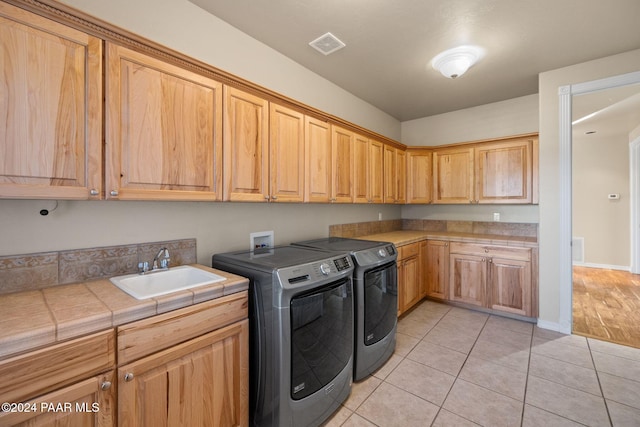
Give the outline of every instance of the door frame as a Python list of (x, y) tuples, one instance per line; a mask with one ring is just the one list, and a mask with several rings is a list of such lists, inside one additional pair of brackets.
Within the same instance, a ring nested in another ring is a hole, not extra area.
[(634, 274), (640, 274), (640, 184), (640, 136), (639, 136), (629, 143), (630, 171), (630, 189), (631, 247), (630, 272)]
[(571, 248), (572, 234), (572, 97), (575, 96), (617, 87), (640, 83), (640, 71), (621, 75), (577, 84), (561, 86), (558, 91), (559, 101), (559, 144), (560, 148), (559, 157), (560, 172), (559, 176), (560, 218), (559, 246), (559, 266), (560, 270), (559, 295), (559, 331), (568, 334), (572, 332), (572, 252)]

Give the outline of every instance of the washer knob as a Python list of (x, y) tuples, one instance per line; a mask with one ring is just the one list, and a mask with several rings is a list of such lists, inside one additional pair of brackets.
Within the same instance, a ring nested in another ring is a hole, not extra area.
[(385, 257), (388, 255), (385, 249), (380, 249), (379, 248), (378, 253), (379, 256), (384, 258)]
[(320, 267), (320, 272), (325, 276), (330, 274), (331, 270), (330, 265), (327, 263), (322, 263)]

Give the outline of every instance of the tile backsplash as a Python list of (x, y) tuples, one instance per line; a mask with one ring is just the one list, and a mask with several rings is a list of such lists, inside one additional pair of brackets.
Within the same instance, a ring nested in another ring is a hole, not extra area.
[(411, 219), (396, 219), (398, 220), (374, 221), (357, 223), (330, 225), (329, 230), (329, 235), (335, 237), (356, 238), (361, 236), (403, 230), (425, 231), (490, 235), (509, 236), (530, 237), (537, 238), (538, 224), (532, 223), (481, 222), (477, 221), (458, 221)]
[(145, 261), (151, 262), (160, 248), (165, 247), (169, 249), (172, 266), (196, 263), (196, 239), (177, 240), (71, 250), (0, 257), (0, 294), (41, 289), (53, 286), (82, 282), (137, 272), (137, 263)]

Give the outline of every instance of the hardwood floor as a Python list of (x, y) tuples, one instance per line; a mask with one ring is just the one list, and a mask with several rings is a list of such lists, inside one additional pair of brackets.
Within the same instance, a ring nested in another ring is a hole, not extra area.
[(573, 267), (573, 333), (635, 347), (640, 348), (640, 275), (623, 271), (582, 267)]

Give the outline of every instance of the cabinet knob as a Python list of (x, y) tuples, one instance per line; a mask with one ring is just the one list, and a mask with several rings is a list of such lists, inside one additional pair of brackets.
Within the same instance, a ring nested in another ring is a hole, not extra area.
[(114, 196), (118, 196), (118, 194), (119, 194), (117, 190), (111, 190), (110, 193), (110, 195), (116, 197)]
[(124, 380), (127, 382), (129, 382), (133, 380), (134, 376), (134, 374), (132, 373), (126, 373), (124, 376)]
[(95, 196), (99, 195), (99, 191), (95, 189), (91, 189), (89, 193), (90, 193), (91, 196)]
[(102, 382), (100, 386), (101, 390), (104, 391), (109, 390), (112, 384), (112, 383), (108, 381), (104, 381), (106, 382)]
[(271, 200), (277, 200), (277, 196), (271, 196)]

